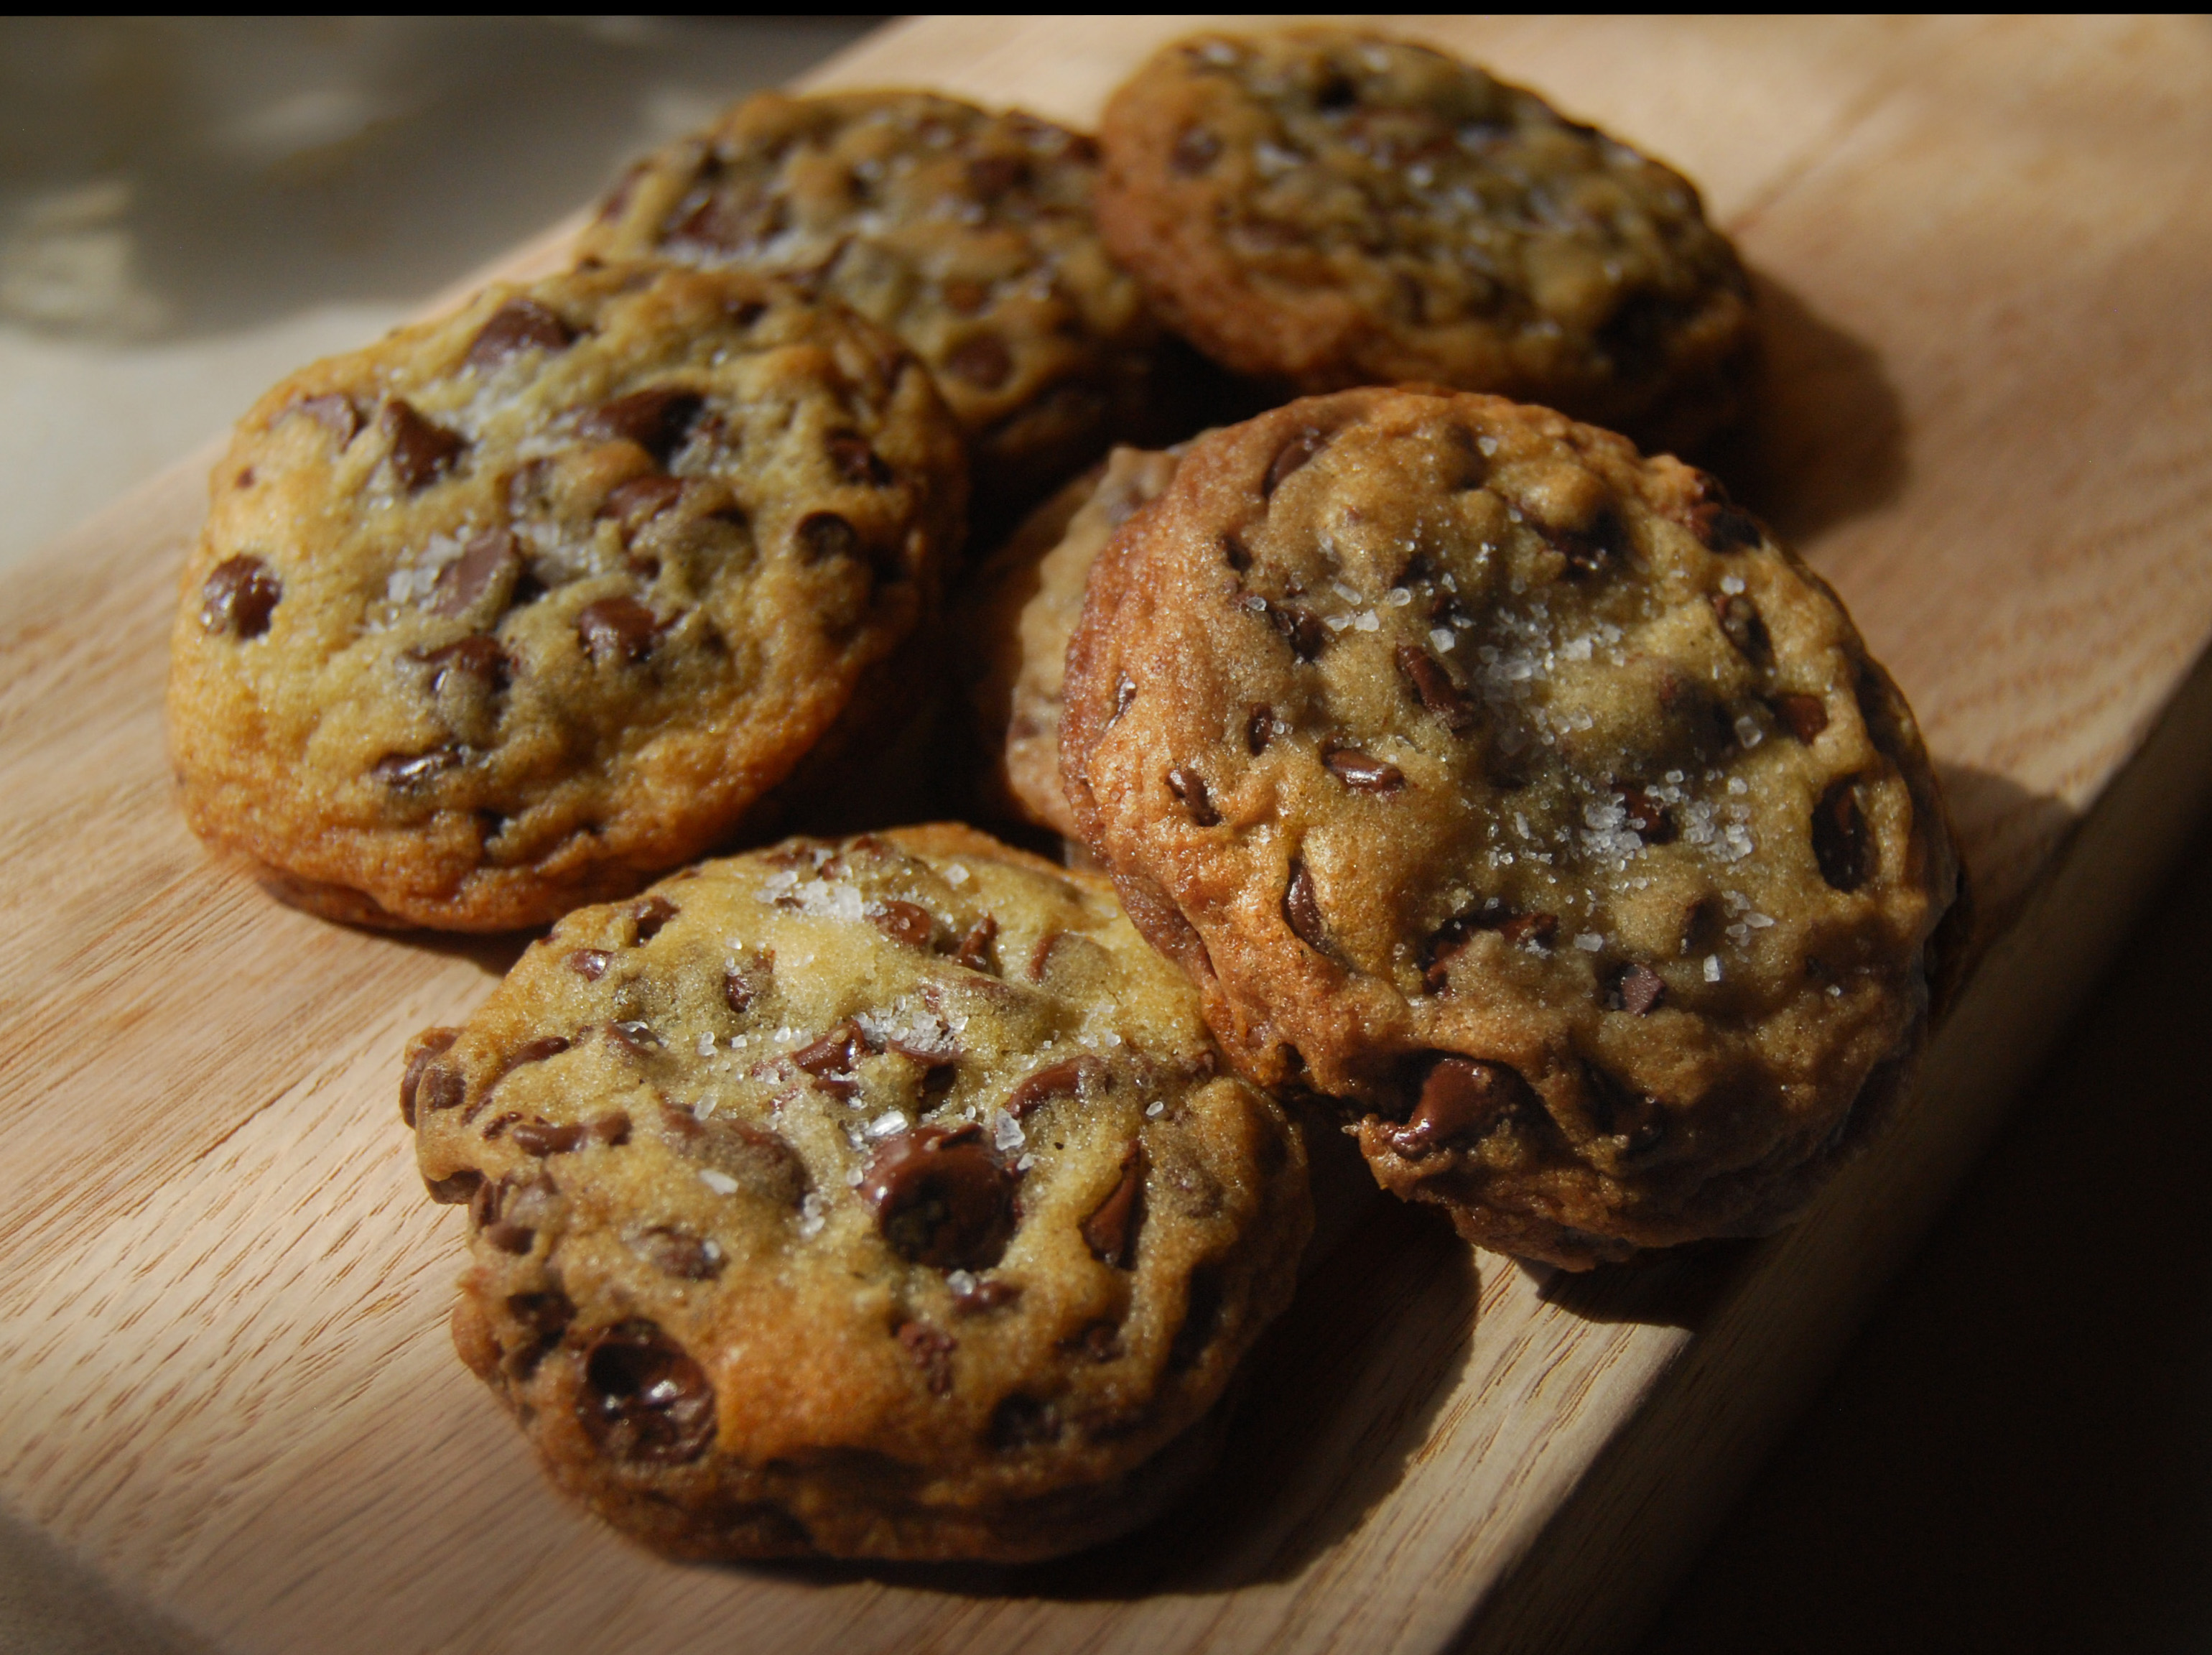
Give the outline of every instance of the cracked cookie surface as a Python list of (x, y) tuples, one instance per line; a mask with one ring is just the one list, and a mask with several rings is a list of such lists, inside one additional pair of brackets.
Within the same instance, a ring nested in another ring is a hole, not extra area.
[(1736, 411), (1753, 348), (1751, 290), (1733, 248), (1705, 219), (1696, 189), (1669, 168), (1558, 113), (1536, 95), (1438, 51), (1359, 30), (1314, 27), (1249, 35), (1200, 35), (1165, 48), (1111, 100), (1102, 123), (1101, 227), (1115, 257), (1139, 274), (1157, 309), (1178, 330), (1231, 369), (1310, 392), (1402, 380), (1433, 381), (1552, 405), (1662, 447), (1690, 446)]
[(765, 93), (735, 106), (708, 130), (671, 145), (642, 164), (617, 189), (578, 246), (582, 257), (658, 257), (706, 265), (735, 265), (783, 277), (838, 298), (897, 334), (927, 362), (973, 447), (979, 514), (994, 516), (1033, 501), (1144, 418), (1151, 398), (1157, 328), (1133, 278), (1109, 260), (1091, 216), (1097, 152), (1093, 140), (1019, 112), (994, 113), (958, 100), (913, 91), (796, 96)]
[(1927, 1018), (1930, 937), (1955, 891), (1958, 868), (1929, 766), (1909, 711), (1830, 590), (1698, 472), (1551, 412), (1477, 395), (1376, 389), (1307, 399), (1194, 442), (1167, 491), (1101, 556), (1067, 660), (1061, 757), (1070, 805), (1139, 926), (1197, 980), (1224, 1047), (1261, 1084), (1302, 1083), (1341, 1101), (1378, 1179), (1404, 1197), (1443, 1203), (1469, 1239), (1575, 1267), (1699, 1237), (1758, 1232), (1784, 1222), (1868, 1129), (1917, 1049)]
[(635, 901), (574, 912), (535, 946), (463, 1028), (428, 1031), (411, 1044), (401, 1099), (433, 1196), (470, 1207), (470, 1258), (453, 1326), (461, 1354), (516, 1413), (556, 1482), (623, 1529), (677, 1555), (1026, 1560), (1086, 1545), (1145, 1521), (1205, 1465), (1228, 1379), (1260, 1329), (1287, 1302), (1310, 1221), (1302, 1140), (1275, 1103), (1220, 1065), (1189, 984), (1135, 934), (1101, 879), (1068, 873), (964, 827), (933, 826), (836, 841), (801, 839), (678, 874)]
[(805, 760), (906, 637), (934, 616), (965, 493), (961, 441), (927, 375), (894, 338), (855, 315), (747, 273), (631, 265), (488, 290), (460, 312), (297, 373), (255, 406), (211, 481), (211, 515), (185, 571), (172, 644), (169, 728), (188, 819), (204, 840), (244, 858), (281, 896), (343, 920), (485, 931), (545, 922), (580, 902), (620, 895), (725, 840)]

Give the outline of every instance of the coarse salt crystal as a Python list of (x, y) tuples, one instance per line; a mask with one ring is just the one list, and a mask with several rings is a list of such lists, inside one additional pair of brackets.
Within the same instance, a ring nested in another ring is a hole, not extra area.
[(1407, 588), (1401, 587), (1393, 587), (1386, 594), (1386, 601), (1390, 607), (1401, 608), (1409, 605), (1413, 599), (1413, 594)]
[(945, 881), (957, 889), (969, 882), (970, 876), (969, 871), (963, 865), (956, 862), (949, 865), (945, 874)]
[(1026, 1172), (1033, 1168), (1036, 1163), (1036, 1157), (1031, 1153), (1024, 1153), (1015, 1162), (1014, 1170), (1018, 1172)]
[(1709, 955), (1705, 958), (1703, 972), (1705, 981), (1710, 983), (1721, 982), (1723, 978), (1722, 962), (1717, 955)]
[(1492, 457), (1498, 452), (1499, 443), (1496, 438), (1486, 435), (1478, 439), (1478, 448), (1486, 457)]
[(713, 1056), (715, 1048), (715, 1039), (711, 1032), (702, 1031), (698, 1037), (696, 1046), (697, 1055), (702, 1058)]
[(1723, 577), (1719, 583), (1722, 591), (1729, 595), (1741, 594), (1746, 589), (1746, 584), (1741, 576), (1731, 574)]
[[(809, 1191), (803, 1198), (798, 1230), (802, 1238), (810, 1238), (820, 1232), (826, 1222), (822, 1199), (818, 1192)], [(710, 1241), (706, 1244), (711, 1248), (715, 1244)]]
[(1431, 630), (1429, 635), (1430, 643), (1439, 654), (1449, 653), (1454, 649), (1458, 640), (1456, 634), (1448, 628), (1437, 627)]
[(712, 1168), (701, 1168), (696, 1170), (699, 1180), (718, 1195), (727, 1196), (735, 1194), (739, 1187), (738, 1181), (731, 1176)]
[(1164, 1100), (1155, 1100), (1146, 1106), (1145, 1114), (1147, 1118), (1158, 1118), (1164, 1114), (1165, 1106)]
[[(1746, 714), (1738, 715), (1734, 724), (1739, 743), (1747, 750), (1756, 747), (1764, 738), (1763, 733), (1750, 715)], [(1737, 791), (1741, 787), (1741, 778), (1732, 778), (1731, 791)]]
[(973, 1293), (977, 1287), (977, 1279), (973, 1273), (965, 1269), (955, 1269), (947, 1273), (945, 1279), (947, 1286), (956, 1296), (965, 1297)]
[(1004, 1109), (994, 1111), (992, 1128), (994, 1147), (1003, 1153), (1022, 1146), (1025, 1141), (1025, 1133), (1019, 1122)]
[(1577, 935), (1573, 940), (1573, 946), (1579, 950), (1588, 952), (1596, 952), (1603, 947), (1604, 940), (1603, 934), (1586, 933)]
[(1367, 610), (1362, 611), (1352, 622), (1353, 629), (1364, 633), (1376, 632), (1379, 627), (1379, 620), (1375, 610)]

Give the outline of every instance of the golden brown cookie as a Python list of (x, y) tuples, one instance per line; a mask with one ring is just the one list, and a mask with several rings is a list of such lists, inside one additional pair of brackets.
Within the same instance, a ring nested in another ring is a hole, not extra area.
[(1259, 34), (1200, 34), (1163, 49), (1107, 106), (1098, 217), (1109, 246), (1172, 326), (1229, 368), (1308, 392), (1402, 380), (1432, 381), (1542, 403), (1664, 447), (1686, 447), (1721, 424), (1738, 408), (1753, 347), (1750, 289), (1735, 252), (1705, 220), (1696, 190), (1678, 174), (1591, 128), (1564, 119), (1536, 95), (1435, 50), (1362, 30), (1308, 27)]
[(1024, 507), (1141, 423), (1152, 399), (1157, 330), (1133, 279), (1108, 259), (1091, 216), (1097, 150), (1092, 140), (1017, 111), (995, 114), (962, 101), (915, 91), (795, 96), (763, 93), (731, 109), (712, 128), (667, 147), (627, 177), (578, 245), (583, 258), (662, 257), (703, 265), (738, 265), (783, 277), (839, 299), (895, 332), (927, 363), (973, 447), (979, 515), (997, 519)]
[(976, 574), (962, 616), (962, 629), (975, 671), (969, 695), (987, 768), (985, 797), (991, 806), (1073, 840), (1078, 832), (1060, 783), (1058, 751), (1066, 647), (1081, 611), (1085, 586), (1091, 566), (1116, 527), (1161, 491), (1173, 476), (1182, 448), (1159, 452), (1116, 447), (1105, 463), (1070, 484), (1036, 510)]
[(959, 536), (965, 465), (957, 434), (925, 373), (892, 338), (852, 313), (748, 273), (633, 265), (488, 290), (459, 313), (295, 374), (254, 407), (211, 482), (212, 511), (185, 574), (173, 642), (169, 730), (188, 820), (204, 840), (243, 859), (288, 899), (356, 922), (487, 931), (545, 922), (580, 902), (622, 895), (726, 838), (800, 765), (905, 638), (937, 613), (945, 563)]
[(470, 1205), (470, 1258), (453, 1329), (463, 1357), (514, 1411), (555, 1482), (620, 1528), (678, 1556), (1029, 1560), (1089, 1545), (1146, 1521), (1206, 1465), (1225, 1385), (1261, 1328), (1287, 1302), (1311, 1219), (1300, 1135), (1271, 1098), (1219, 1068), (1194, 993), (1128, 925), (1103, 879), (1068, 873), (964, 827), (936, 825), (836, 842), (802, 840), (679, 873), (635, 902), (574, 912), (526, 956), (464, 1028), (428, 1031), (412, 1044), (400, 1099), (433, 1196)]
[(1067, 660), (1061, 759), (1071, 806), (1139, 928), (1197, 980), (1224, 1047), (1260, 1083), (1300, 1082), (1342, 1101), (1378, 1179), (1404, 1197), (1443, 1203), (1469, 1239), (1577, 1268), (1652, 1245), (1771, 1229), (1790, 1216), (1858, 1135), (1917, 1051), (1926, 1020), (1929, 940), (1956, 887), (1956, 860), (1912, 717), (1830, 590), (1696, 471), (1548, 411), (1462, 392), (1352, 391), (1302, 401), (1194, 443), (1169, 490), (1115, 538), (1096, 567)]

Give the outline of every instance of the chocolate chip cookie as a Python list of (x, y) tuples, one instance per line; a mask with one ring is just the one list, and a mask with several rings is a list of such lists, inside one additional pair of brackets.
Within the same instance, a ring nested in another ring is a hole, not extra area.
[(917, 92), (872, 92), (800, 97), (764, 93), (732, 108), (708, 130), (671, 145), (633, 171), (578, 245), (583, 258), (660, 257), (704, 265), (736, 265), (784, 277), (836, 297), (899, 335), (928, 365), (973, 447), (979, 514), (996, 519), (1018, 511), (1139, 423), (1151, 398), (1157, 329), (1133, 279), (1108, 259), (1091, 215), (1097, 149), (1091, 139), (1018, 112), (993, 113), (962, 101)]
[(632, 902), (574, 912), (532, 949), (465, 1028), (428, 1031), (411, 1044), (400, 1098), (433, 1197), (468, 1206), (471, 1258), (453, 1325), (463, 1357), (515, 1412), (556, 1482), (625, 1530), (675, 1555), (1029, 1560), (1086, 1545), (1145, 1521), (1205, 1464), (1224, 1389), (1244, 1350), (1288, 1298), (1311, 1220), (1300, 1135), (1270, 1098), (1218, 1068), (1194, 995), (1121, 916), (1103, 880), (1063, 872), (965, 827), (936, 825), (838, 841), (800, 840), (686, 871)]
[(191, 825), (295, 903), (355, 922), (489, 930), (546, 922), (580, 902), (622, 895), (730, 837), (836, 726), (859, 685), (938, 610), (945, 563), (959, 536), (965, 468), (960, 438), (926, 374), (895, 338), (849, 312), (749, 273), (630, 265), (490, 289), (459, 313), (295, 374), (254, 407), (213, 478), (211, 515), (184, 575), (169, 691), (171, 741)]
[(987, 766), (985, 797), (992, 806), (1073, 839), (1078, 833), (1061, 786), (1058, 759), (1066, 647), (1081, 611), (1085, 585), (1092, 565), (1116, 527), (1166, 487), (1182, 450), (1152, 451), (1117, 447), (1105, 463), (1068, 485), (1037, 509), (977, 573), (962, 623), (980, 673), (969, 692)]
[(1229, 368), (1308, 392), (1402, 380), (1432, 381), (1539, 402), (1638, 436), (1654, 447), (1686, 447), (1723, 423), (1737, 408), (1751, 362), (1753, 316), (1746, 276), (1728, 240), (1705, 222), (1696, 189), (1671, 169), (1553, 110), (1536, 95), (1433, 49), (1358, 30), (1306, 27), (1253, 35), (1200, 34), (1165, 48), (1112, 98), (1103, 121), (1098, 220), (1113, 255), (1139, 274), (1153, 304), (1171, 325)]
[(1074, 815), (1139, 928), (1198, 982), (1224, 1047), (1261, 1084), (1299, 1083), (1340, 1100), (1379, 1180), (1402, 1196), (1444, 1204), (1470, 1240), (1574, 1268), (1696, 1238), (1766, 1232), (1786, 1220), (1866, 1130), (1917, 1051), (1927, 1017), (1930, 936), (1955, 891), (1957, 864), (1929, 763), (1908, 709), (1830, 590), (1699, 472), (1553, 413), (1479, 395), (1401, 389), (1347, 392), (1299, 402), (1194, 443), (1165, 493), (1119, 532), (1097, 565), (1067, 660), (1061, 762)]

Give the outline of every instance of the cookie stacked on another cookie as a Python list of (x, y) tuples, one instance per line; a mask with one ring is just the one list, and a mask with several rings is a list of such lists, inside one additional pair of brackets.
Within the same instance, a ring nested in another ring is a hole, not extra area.
[(1018, 111), (996, 114), (956, 100), (918, 92), (869, 92), (798, 97), (764, 93), (732, 108), (708, 130), (673, 144), (632, 171), (578, 245), (583, 259), (662, 258), (707, 266), (739, 266), (787, 277), (813, 293), (833, 295), (899, 335), (928, 365), (972, 446), (979, 514), (1003, 521), (1146, 421), (1154, 397), (1158, 330), (1133, 280), (1109, 259), (1091, 212), (1097, 157), (1093, 140)]
[(1564, 119), (1537, 96), (1437, 50), (1359, 30), (1307, 27), (1246, 35), (1203, 34), (1165, 47), (1113, 96), (1103, 120), (1099, 220), (1108, 244), (1171, 326), (1231, 369), (1302, 392), (1404, 380), (1435, 381), (1555, 406), (1663, 448), (1690, 446), (1737, 410), (1753, 352), (1750, 288), (1733, 248), (1705, 220), (1696, 189), (1680, 175), (1590, 127)]
[(937, 611), (944, 569), (960, 537), (965, 472), (959, 435), (926, 374), (896, 339), (851, 313), (747, 273), (630, 265), (490, 289), (457, 313), (294, 374), (252, 411), (213, 480), (210, 518), (185, 572), (169, 692), (171, 738), (188, 820), (209, 843), (241, 857), (288, 899), (351, 922), (484, 931), (548, 922), (579, 903), (625, 893), (720, 843), (751, 816), (836, 727), (868, 673)]
[(1164, 494), (1111, 542), (1095, 569), (1066, 662), (1061, 757), (1069, 804), (1140, 929), (1197, 981), (1224, 1046), (1261, 1084), (1303, 1084), (1341, 1101), (1385, 1187), (1445, 1206), (1469, 1239), (1574, 1267), (1703, 1237), (1766, 1232), (1786, 1220), (1866, 1129), (1916, 1052), (1927, 1020), (1929, 939), (1956, 887), (1956, 864), (1925, 753), (1906, 708), (1828, 589), (1697, 472), (1547, 411), (1464, 393), (1400, 388), (1305, 399), (1194, 443)]
[(1136, 935), (1101, 879), (1067, 873), (966, 828), (935, 826), (836, 842), (800, 840), (687, 872), (632, 903), (574, 912), (531, 952), (466, 1025), (417, 1037), (401, 1095), (433, 1196), (470, 1206), (471, 1258), (454, 1329), (467, 1361), (516, 1411), (555, 1481), (627, 1530), (676, 1555), (1027, 1559), (1087, 1545), (1146, 1521), (1208, 1463), (1219, 1400), (1244, 1350), (1287, 1299), (1311, 1220), (1300, 1136), (1273, 1101), (1221, 1068), (1189, 985)]

